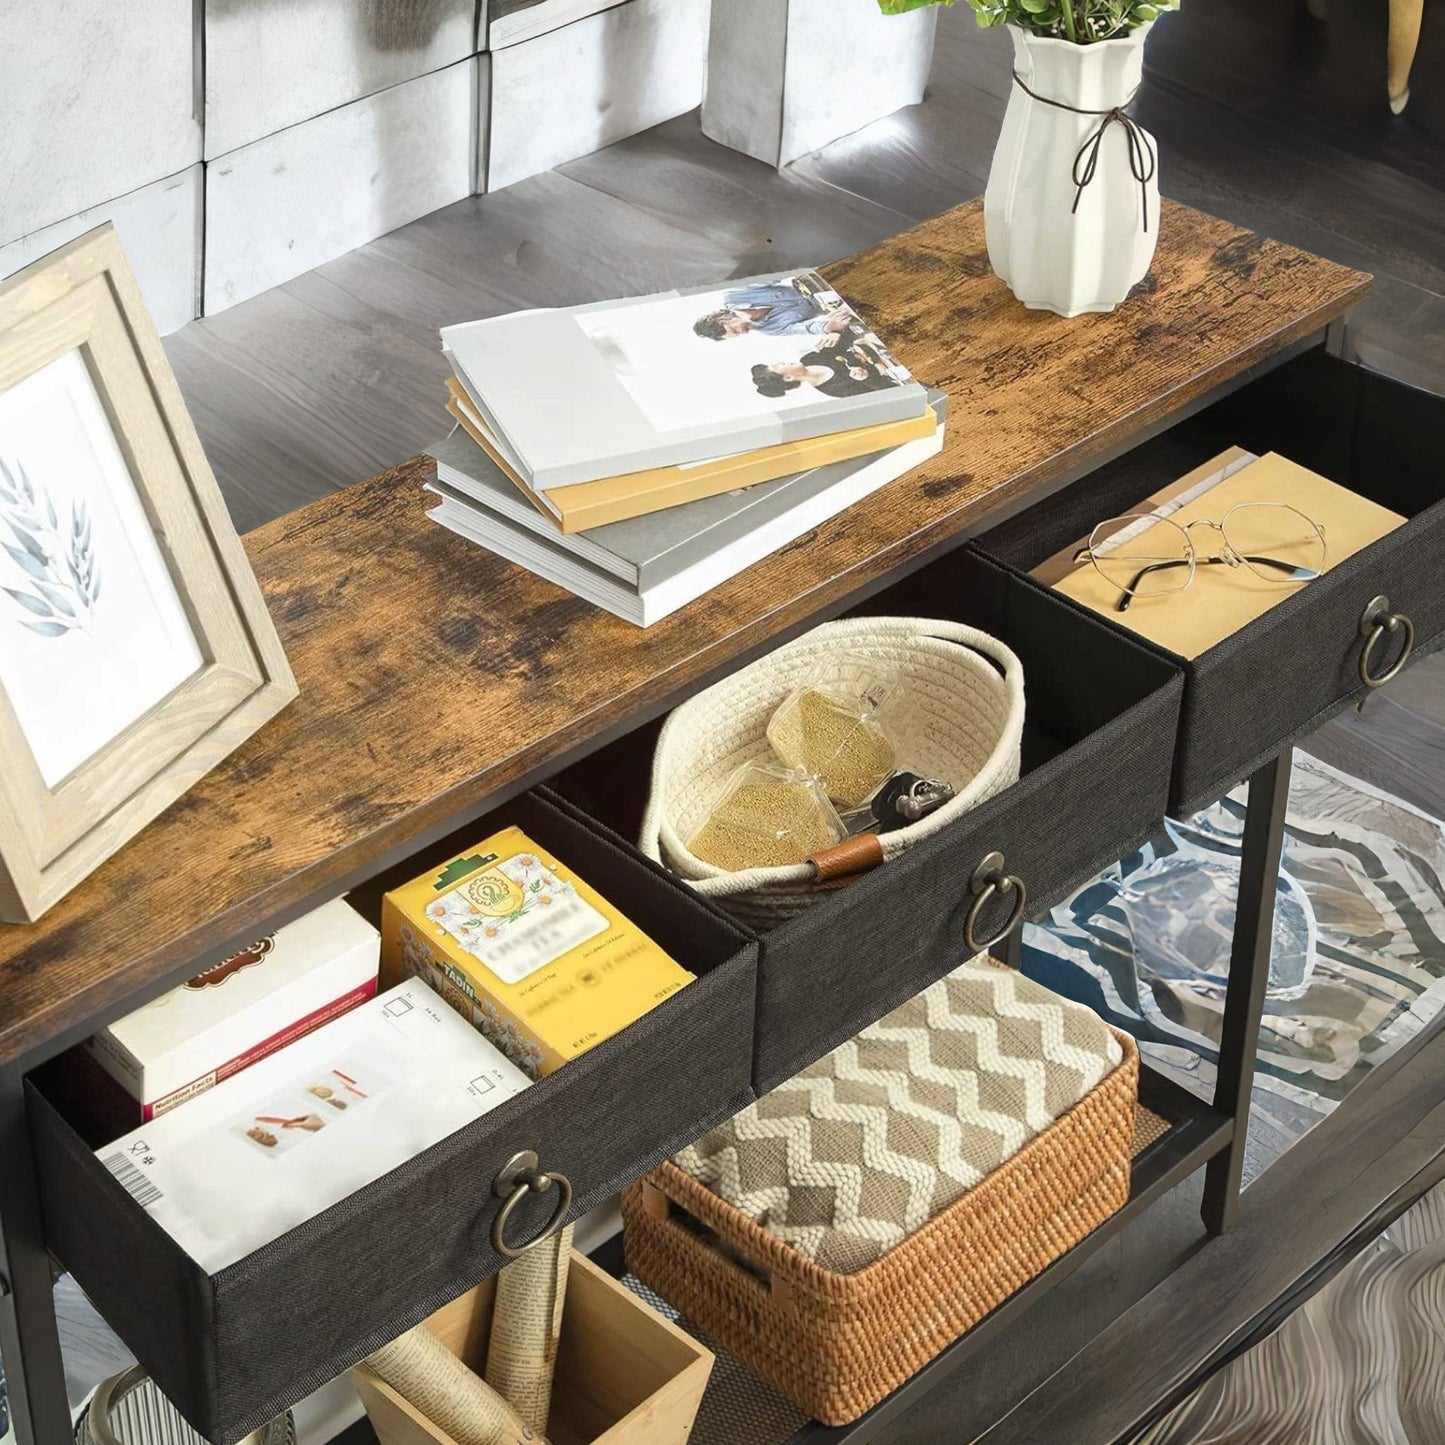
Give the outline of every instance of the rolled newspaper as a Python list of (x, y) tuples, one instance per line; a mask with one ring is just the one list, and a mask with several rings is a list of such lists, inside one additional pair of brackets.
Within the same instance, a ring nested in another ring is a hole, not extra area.
[(540, 1434), (546, 1429), (565, 1297), (573, 1231), (570, 1225), (557, 1236), (532, 1248), (499, 1272), (485, 1373), (486, 1382), (505, 1398), (529, 1426)]
[(423, 1326), (418, 1326), (369, 1356), (365, 1363), (424, 1417), (444, 1430), (458, 1445), (548, 1445), (541, 1433), (533, 1430), (499, 1394)]

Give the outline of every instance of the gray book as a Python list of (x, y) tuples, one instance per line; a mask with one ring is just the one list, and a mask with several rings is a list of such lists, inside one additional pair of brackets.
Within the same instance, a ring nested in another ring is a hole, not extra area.
[[(872, 465), (889, 451), (812, 468), (793, 475), (573, 534), (564, 534), (535, 506), (460, 426), (428, 452), (435, 459), (442, 495), (456, 494), (596, 566), (638, 591), (654, 588), (730, 546), (774, 526), (796, 525), (798, 536), (867, 494), (887, 468)], [(946, 393), (929, 388), (928, 401), (941, 430), (948, 403)]]
[(869, 456), (816, 468), (791, 477), (567, 536), (529, 505), (514, 486), (460, 429), (430, 452), (438, 460), (438, 480), (427, 488), (441, 500), (428, 514), (436, 521), (481, 546), (638, 625), (647, 626), (791, 542), (941, 450), (946, 399), (942, 393), (930, 393), (938, 424), (934, 435)]
[(926, 393), (854, 311), (813, 271), (555, 310), (532, 310), (443, 328), (442, 345), (453, 369), (520, 475), (540, 491), (657, 467), (688, 463), (922, 414)]

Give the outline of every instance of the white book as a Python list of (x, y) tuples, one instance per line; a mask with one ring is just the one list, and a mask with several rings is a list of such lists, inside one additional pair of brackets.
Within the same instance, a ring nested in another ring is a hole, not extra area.
[(407, 1161), (529, 1086), (525, 1075), (418, 979), (398, 986), (95, 1153), (118, 1181), (205, 1271), (214, 1272), (251, 1253)]
[(626, 580), (624, 559), (616, 556), (604, 567), (577, 554), (576, 538), (543, 536), (528, 519), (500, 514), (443, 482), (427, 486), (442, 500), (427, 515), (450, 530), (638, 626), (647, 627), (799, 537), (941, 451), (944, 430), (941, 423), (933, 435), (839, 468), (842, 476), (829, 490), (802, 493), (797, 505), (771, 516), (764, 524), (735, 537), (695, 561), (661, 577), (655, 584), (639, 586)]
[(720, 286), (558, 309), (529, 311), (447, 327), (441, 333), (445, 354), (510, 464), (535, 490), (547, 490), (651, 468), (698, 461), (923, 414), (925, 391), (850, 306), (815, 272), (792, 272)]
[[(460, 426), (443, 441), (428, 449), (437, 464), (438, 492), (500, 516), (614, 575), (636, 591), (647, 591), (691, 565), (704, 562), (731, 543), (796, 515), (814, 525), (860, 498), (859, 488), (851, 484), (856, 473), (872, 466), (894, 448), (815, 467), (768, 482), (762, 482), (582, 531), (563, 533), (527, 499), (519, 488)], [(928, 391), (935, 427), (942, 427), (948, 400), (944, 392)], [(881, 472), (875, 469), (860, 485), (866, 486)]]

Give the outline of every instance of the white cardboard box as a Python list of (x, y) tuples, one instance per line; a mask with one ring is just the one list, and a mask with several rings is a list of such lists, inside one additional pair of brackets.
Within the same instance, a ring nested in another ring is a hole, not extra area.
[(421, 981), (409, 981), (371, 1000), (195, 1099), (95, 1152), (119, 1183), (204, 1270), (217, 1272), (371, 1183), (526, 1088), (530, 1080)]
[(129, 1096), (121, 1127), (147, 1122), (207, 1090), (375, 995), (379, 962), (378, 931), (340, 898), (306, 915), (109, 1026), (86, 1043), (87, 1053)]

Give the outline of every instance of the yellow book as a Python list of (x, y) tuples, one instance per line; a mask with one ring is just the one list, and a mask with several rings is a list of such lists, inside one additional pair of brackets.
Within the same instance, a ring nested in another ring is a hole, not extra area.
[(707, 461), (657, 468), (541, 492), (534, 491), (507, 460), (485, 420), (457, 379), (448, 377), (448, 411), (500, 469), (540, 511), (569, 534), (642, 515), (837, 462), (870, 455), (934, 435), (938, 419), (927, 404), (920, 416), (772, 446)]
[(490, 837), (431, 872), (385, 895), (382, 922), (382, 973), (389, 986), (409, 976), (420, 977), (531, 1077), (545, 1076), (627, 1026), (694, 979), (596, 890), (534, 844), (519, 828), (511, 827)]
[[(1245, 566), (1200, 565), (1188, 589), (1135, 598), (1124, 612), (1118, 610), (1121, 589), (1085, 560), (1054, 585), (1055, 589), (1139, 635), (1187, 659), (1195, 659), (1313, 582), (1284, 587), (1264, 580)], [(1284, 503), (1302, 513), (1324, 532), (1325, 547), (1324, 572), (1405, 523), (1404, 518), (1277, 454), (1269, 453), (1223, 480), (1169, 516), (1181, 528), (1201, 521), (1222, 522), (1232, 507), (1248, 503)], [(1196, 527), (1191, 535), (1201, 556), (1217, 555), (1221, 546), (1220, 533), (1212, 528)]]

